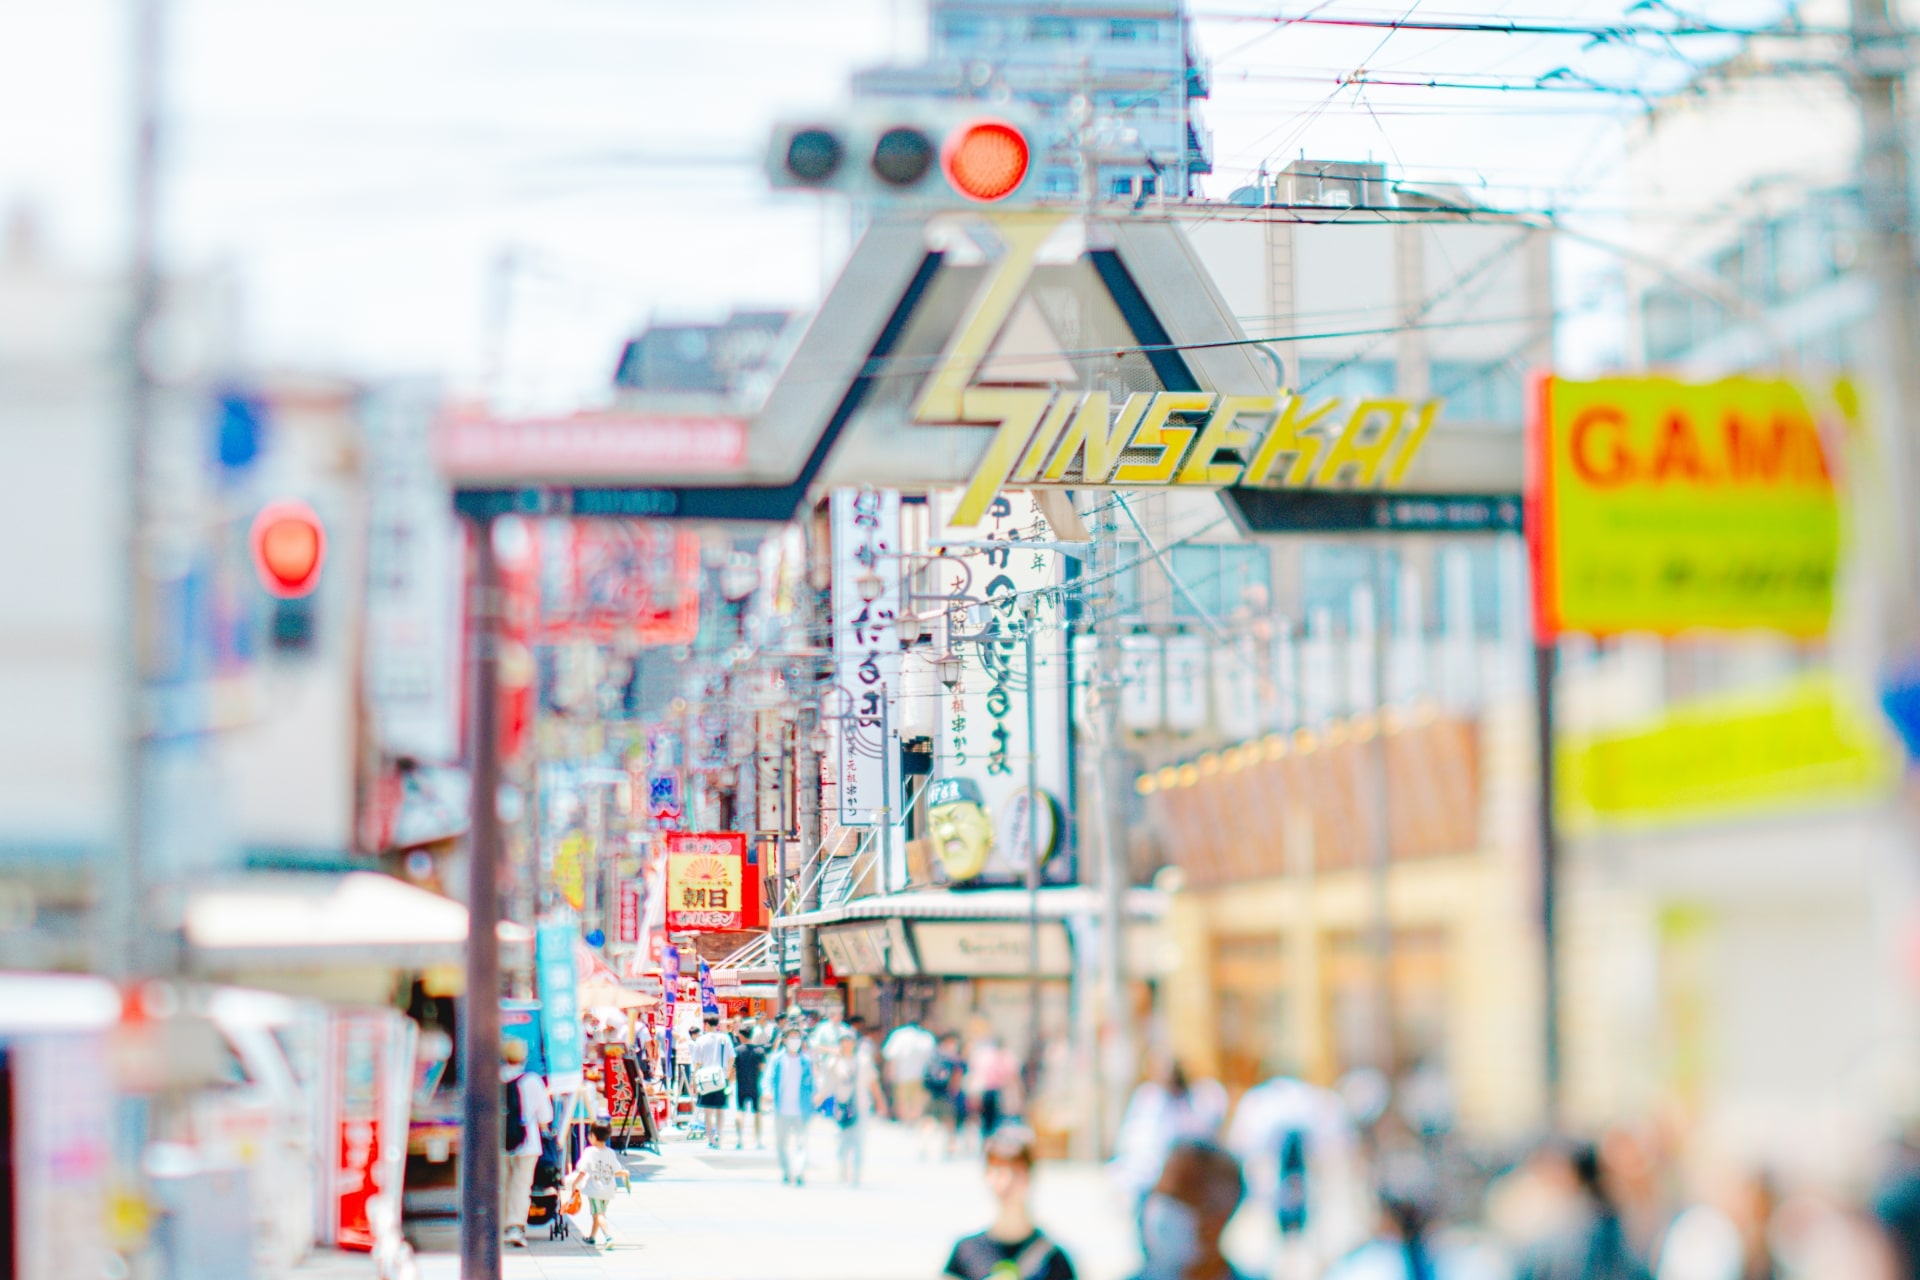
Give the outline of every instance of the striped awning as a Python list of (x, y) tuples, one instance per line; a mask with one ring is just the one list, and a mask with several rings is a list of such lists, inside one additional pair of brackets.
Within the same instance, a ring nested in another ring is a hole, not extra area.
[[(1026, 919), (1032, 913), (1047, 921), (1098, 915), (1103, 909), (1100, 890), (1084, 886), (1044, 888), (1033, 895), (1019, 888), (973, 890), (922, 890), (866, 897), (830, 907), (778, 917), (771, 922), (774, 929), (827, 926), (858, 921), (892, 919), (1005, 921)], [(1155, 889), (1128, 889), (1122, 906), (1128, 920), (1158, 920), (1166, 913), (1167, 896)]]

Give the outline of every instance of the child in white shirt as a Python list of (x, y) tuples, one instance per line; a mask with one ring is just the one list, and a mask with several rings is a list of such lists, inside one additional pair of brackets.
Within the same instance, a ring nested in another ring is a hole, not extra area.
[(585, 1242), (590, 1245), (605, 1244), (611, 1247), (612, 1237), (605, 1220), (608, 1202), (619, 1185), (625, 1171), (620, 1161), (607, 1146), (611, 1131), (608, 1123), (596, 1122), (589, 1128), (589, 1143), (568, 1180), (569, 1190), (582, 1190), (588, 1203), (591, 1219)]

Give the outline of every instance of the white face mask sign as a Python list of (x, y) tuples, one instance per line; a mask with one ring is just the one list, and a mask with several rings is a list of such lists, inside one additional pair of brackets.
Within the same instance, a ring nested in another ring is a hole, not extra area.
[(1198, 1220), (1195, 1211), (1184, 1203), (1162, 1193), (1153, 1192), (1143, 1206), (1142, 1232), (1146, 1258), (1146, 1274), (1154, 1280), (1174, 1280), (1183, 1273), (1199, 1254)]

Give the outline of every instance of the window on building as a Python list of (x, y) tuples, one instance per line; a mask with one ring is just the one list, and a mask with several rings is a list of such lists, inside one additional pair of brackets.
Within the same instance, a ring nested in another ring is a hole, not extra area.
[(968, 44), (981, 42), (987, 36), (987, 24), (984, 16), (968, 13), (942, 14), (939, 25), (939, 36), (945, 41)]
[(1156, 41), (1159, 37), (1158, 23), (1153, 20), (1131, 19), (1114, 19), (1109, 22), (1108, 36), (1112, 41), (1146, 42)]
[(1317, 398), (1355, 399), (1391, 396), (1395, 385), (1395, 366), (1391, 360), (1338, 360), (1319, 358), (1302, 358), (1299, 362), (1300, 390)]
[(1115, 176), (1110, 181), (1110, 194), (1115, 198), (1128, 198), (1134, 194), (1134, 178), (1130, 176)]
[(1140, 194), (1150, 196), (1156, 193), (1156, 177), (1148, 176), (1141, 178), (1139, 188)]
[[(1328, 610), (1336, 626), (1343, 630), (1349, 625), (1351, 597), (1355, 586), (1376, 581), (1373, 548), (1361, 546), (1307, 544), (1300, 549), (1300, 610), (1304, 618), (1320, 607)], [(1392, 581), (1398, 557), (1389, 551), (1379, 580)]]
[(1071, 170), (1049, 170), (1044, 178), (1044, 189), (1047, 194), (1057, 196), (1071, 196), (1077, 193), (1078, 189), (1077, 175)]
[(1036, 40), (1072, 40), (1076, 34), (1074, 21), (1069, 18), (1053, 15), (1041, 15), (1032, 18), (1029, 27), (1029, 35)]
[(1506, 359), (1489, 362), (1465, 361), (1434, 361), (1431, 366), (1431, 394), (1442, 401), (1441, 418), (1448, 421), (1482, 423), (1517, 423), (1524, 417), (1524, 385), (1522, 377)]
[(1270, 568), (1265, 546), (1191, 544), (1173, 547), (1168, 553), (1167, 566), (1187, 590), (1172, 589), (1171, 610), (1176, 618), (1197, 618), (1203, 613), (1216, 620), (1224, 619), (1248, 602), (1248, 592), (1257, 587), (1262, 594), (1270, 592)]

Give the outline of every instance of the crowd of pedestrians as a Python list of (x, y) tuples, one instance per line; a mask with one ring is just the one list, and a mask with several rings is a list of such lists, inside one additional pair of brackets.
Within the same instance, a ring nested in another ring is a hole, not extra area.
[[(1674, 1130), (1654, 1123), (1612, 1128), (1589, 1142), (1552, 1138), (1503, 1160), (1456, 1143), (1445, 1077), (1425, 1063), (1392, 1085), (1376, 1072), (1357, 1071), (1332, 1090), (1280, 1076), (1231, 1099), (1218, 1082), (1191, 1076), (1172, 1055), (1161, 1056), (1125, 1107), (1108, 1172), (1131, 1217), (1147, 1280), (1245, 1280), (1235, 1261), (1272, 1280), (1920, 1280), (1920, 1146), (1892, 1146), (1877, 1186), (1850, 1201), (1788, 1187), (1762, 1169), (1723, 1169), (1710, 1178), (1684, 1156)], [(872, 1123), (889, 1117), (921, 1137), (922, 1154), (978, 1150), (995, 1207), (991, 1223), (954, 1245), (944, 1270), (959, 1280), (1073, 1280), (1073, 1259), (1034, 1222), (1029, 1201), (1038, 1140), (1021, 1118), (1027, 1104), (1019, 1061), (987, 1030), (963, 1036), (907, 1022), (880, 1035), (860, 1019), (794, 1015), (747, 1019), (730, 1028), (710, 1013), (683, 1039), (641, 1037), (630, 1048), (644, 1077), (693, 1101), (689, 1135), (719, 1148), (731, 1114), (735, 1149), (764, 1147), (768, 1114), (783, 1183), (804, 1187), (809, 1172), (809, 1133), (822, 1118), (831, 1123), (837, 1181), (858, 1186)], [(542, 1081), (526, 1069), (526, 1046), (508, 1041), (501, 1070), (504, 1114), (502, 1230), (509, 1246), (524, 1246), (535, 1169), (553, 1154), (557, 1113)], [(561, 1191), (585, 1192), (588, 1243), (607, 1243), (606, 1202), (622, 1166), (607, 1149), (606, 1101), (589, 1106)]]

